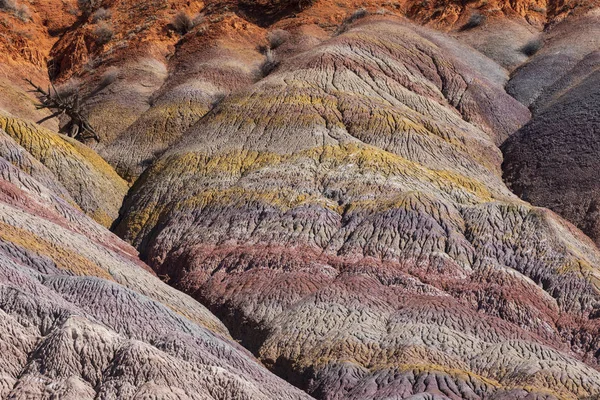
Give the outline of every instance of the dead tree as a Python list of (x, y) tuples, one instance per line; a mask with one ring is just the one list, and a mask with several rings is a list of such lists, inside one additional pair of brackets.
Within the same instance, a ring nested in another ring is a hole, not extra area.
[(61, 128), (60, 132), (82, 142), (88, 139), (93, 139), (99, 142), (99, 137), (83, 114), (80, 95), (77, 89), (74, 93), (63, 97), (52, 84), (46, 91), (39, 86), (34, 84), (29, 78), (25, 80), (34, 88), (30, 92), (35, 93), (39, 96), (40, 104), (35, 105), (37, 109), (48, 109), (53, 113), (37, 122), (41, 123), (52, 118), (65, 115), (70, 119), (68, 123)]

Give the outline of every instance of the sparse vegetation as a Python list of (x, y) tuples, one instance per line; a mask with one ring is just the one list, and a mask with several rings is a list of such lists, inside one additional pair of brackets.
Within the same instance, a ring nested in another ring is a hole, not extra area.
[(529, 8), (531, 10), (538, 13), (545, 14), (547, 10), (546, 9), (545, 7), (533, 6)]
[(340, 26), (336, 34), (340, 34), (347, 31), (350, 25), (356, 21), (363, 18), (368, 17), (369, 13), (366, 9), (362, 8), (355, 10), (350, 16), (346, 18)]
[(109, 42), (114, 37), (114, 32), (112, 28), (108, 23), (104, 22), (100, 22), (93, 30), (94, 39), (97, 45), (101, 46)]
[(206, 22), (206, 16), (203, 14), (199, 14), (195, 16), (193, 20), (193, 26), (195, 27), (202, 24)]
[(274, 50), (281, 46), (289, 38), (290, 34), (284, 30), (278, 29), (268, 33), (267, 37), (268, 41), (268, 45), (259, 45), (256, 49), (266, 57), (260, 67), (260, 78), (264, 77), (268, 75), (279, 66), (280, 62), (276, 56)]
[(275, 49), (279, 47), (289, 39), (290, 35), (287, 31), (281, 29), (277, 29), (268, 33), (267, 38), (269, 42), (270, 48), (274, 50)]
[(13, 14), (16, 17), (25, 22), (28, 22), (31, 18), (31, 14), (28, 7), (26, 5), (17, 3), (15, 0), (0, 0), (0, 11), (8, 12)]
[(279, 65), (280, 61), (276, 59), (275, 55), (271, 49), (267, 49), (265, 52), (265, 59), (260, 67), (260, 72), (262, 77), (265, 77), (272, 73)]
[(99, 90), (100, 90), (108, 86), (113, 83), (118, 79), (120, 74), (118, 69), (114, 68), (111, 68), (106, 71), (105, 72), (100, 79), (98, 86)]
[(97, 23), (100, 21), (107, 20), (111, 19), (112, 15), (111, 11), (105, 8), (99, 8), (99, 9), (95, 11), (92, 15), (92, 22)]
[(350, 24), (369, 15), (368, 11), (363, 8), (361, 8), (356, 10), (343, 22), (349, 24)]
[(0, 0), (0, 10), (6, 11), (10, 11), (14, 10), (16, 6), (16, 2), (13, 0)]
[[(297, 9), (296, 10), (300, 11), (306, 8), (315, 4), (318, 0), (278, 0), (280, 1), (270, 3), (268, 8), (273, 7), (279, 10), (272, 10), (276, 12), (278, 11), (282, 11), (286, 9), (291, 10)], [(254, 8), (258, 5), (256, 0), (240, 0), (240, 5), (243, 7), (250, 7)]]
[(537, 53), (541, 48), (543, 46), (543, 42), (542, 40), (538, 38), (530, 41), (524, 45), (521, 49), (521, 52), (526, 55), (530, 57)]
[(52, 111), (52, 114), (37, 122), (41, 123), (49, 119), (63, 115), (69, 117), (69, 122), (61, 128), (61, 132), (69, 136), (81, 141), (92, 138), (99, 142), (99, 137), (92, 127), (85, 116), (80, 95), (79, 86), (74, 80), (72, 84), (63, 85), (60, 89), (56, 89), (53, 85), (47, 91), (36, 85), (31, 80), (26, 80), (33, 88), (32, 92), (36, 93), (40, 101), (36, 106), (37, 109), (48, 109)]
[(54, 88), (56, 94), (62, 98), (67, 99), (71, 97), (76, 95), (80, 90), (81, 83), (76, 79), (70, 79), (70, 80)]
[(469, 19), (461, 28), (462, 31), (469, 30), (477, 27), (481, 25), (485, 22), (486, 18), (482, 13), (476, 12), (471, 15)]
[(28, 7), (27, 6), (22, 4), (18, 4), (16, 9), (14, 11), (14, 15), (21, 20), (25, 22), (27, 22), (31, 20), (31, 14)]
[(183, 11), (179, 11), (175, 16), (169, 25), (172, 30), (180, 34), (180, 35), (184, 35), (191, 31), (194, 28), (195, 24), (194, 20), (186, 13)]
[(298, 6), (299, 9), (303, 9), (313, 5), (318, 1), (316, 0), (297, 0)]
[(83, 16), (86, 18), (93, 14), (100, 6), (101, 4), (101, 0), (77, 0), (77, 5)]
[(393, 1), (387, 1), (382, 5), (392, 8), (397, 9), (397, 10), (401, 8), (401, 6), (399, 2)]

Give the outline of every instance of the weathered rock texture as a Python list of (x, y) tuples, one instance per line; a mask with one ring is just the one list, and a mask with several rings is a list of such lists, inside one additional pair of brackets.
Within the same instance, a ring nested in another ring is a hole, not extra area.
[(508, 86), (518, 99), (531, 106), (535, 117), (503, 145), (505, 179), (515, 193), (533, 204), (550, 208), (575, 224), (600, 245), (600, 223), (599, 200), (600, 178), (598, 174), (598, 156), (600, 149), (600, 14), (597, 10), (579, 19), (570, 20), (556, 26), (548, 32), (545, 45), (529, 63), (520, 68)]
[[(0, 350), (0, 398), (129, 398), (308, 399), (310, 395), (327, 400), (424, 399), (593, 399), (600, 396), (600, 251), (582, 232), (550, 211), (532, 206), (515, 196), (502, 181), (502, 155), (497, 146), (505, 142), (505, 175), (519, 194), (536, 204), (548, 204), (595, 237), (594, 172), (596, 147), (598, 68), (597, 1), (489, 0), (482, 1), (262, 0), (150, 1), (104, 0), (104, 14), (82, 14), (72, 1), (41, 0), (31, 4), (29, 20), (13, 11), (0, 11)], [(51, 77), (60, 87), (80, 87), (89, 119), (101, 136), (100, 144), (90, 144), (125, 179), (136, 182), (122, 209), (115, 231), (136, 246), (151, 268), (137, 259), (137, 252), (98, 224), (112, 224), (128, 186), (106, 162), (86, 146), (53, 133), (64, 120), (33, 124), (47, 115), (36, 109), (20, 78), (27, 76), (44, 85)], [(168, 26), (180, 10), (195, 21), (183, 31)], [(309, 393), (305, 394), (271, 374), (229, 336), (228, 332), (280, 377)], [(544, 46), (532, 57), (523, 47), (541, 35)], [(536, 181), (552, 169), (562, 169), (555, 180)], [(581, 173), (571, 181), (564, 166), (576, 166)], [(154, 273), (206, 305), (162, 283)], [(405, 17), (447, 33), (414, 26)], [(482, 15), (479, 23), (466, 29), (473, 15)], [(97, 40), (102, 26), (109, 40)], [(579, 183), (585, 194), (571, 195)], [(555, 204), (573, 207), (571, 215)]]
[(593, 58), (595, 53), (600, 49), (600, 9), (596, 9), (578, 18), (572, 18), (551, 27), (543, 36), (543, 45), (534, 57), (516, 71), (507, 86), (507, 91), (514, 97), (534, 110), (538, 111), (553, 104), (553, 101), (559, 98), (563, 92), (573, 87), (582, 79), (581, 74), (586, 72), (584, 68), (590, 68), (592, 73), (595, 65)]
[(506, 71), (459, 43), (407, 22), (376, 15), (357, 22), (341, 35), (285, 59), (268, 77), (227, 97), (193, 127), (140, 177), (126, 200), (117, 232), (140, 249), (145, 260), (161, 275), (208, 306), (250, 350), (279, 375), (321, 399), (526, 399), (572, 399), (600, 394), (600, 373), (591, 366), (597, 366), (600, 252), (580, 231), (547, 210), (532, 207), (515, 197), (502, 183), (498, 145), (530, 118), (528, 109), (505, 93)]
[[(217, 103), (234, 89), (252, 84), (257, 78), (258, 65), (264, 58), (256, 48), (256, 36), (264, 35), (258, 28), (234, 16), (229, 16), (227, 20), (212, 24), (208, 22), (202, 27), (204, 34), (191, 36), (181, 43), (176, 52), (170, 65), (171, 69), (169, 77), (153, 95), (150, 107), (113, 142), (109, 142), (104, 149), (100, 150), (121, 175), (131, 180), (135, 180), (151, 162), (174, 142), (178, 140), (185, 131), (209, 111)], [(230, 24), (237, 28), (231, 29)]]
[[(405, 16), (424, 24), (448, 32), (511, 70), (528, 59), (520, 49), (539, 35), (544, 26), (582, 13), (595, 6), (598, 0), (585, 0), (561, 2), (538, 0), (485, 0), (469, 2), (443, 0), (427, 1), (324, 0), (314, 1), (278, 1), (208, 0), (201, 2), (156, 0), (140, 2), (129, 0), (91, 1), (102, 13), (91, 12), (87, 14), (77, 9), (76, 1), (63, 1), (60, 6), (52, 6), (53, 0), (43, 0), (30, 5), (31, 21), (22, 21), (10, 12), (0, 13), (4, 20), (0, 27), (0, 94), (0, 107), (18, 117), (35, 121), (42, 118), (22, 92), (23, 86), (16, 77), (31, 77), (43, 84), (49, 76), (60, 85), (77, 85), (84, 95), (88, 118), (101, 137), (101, 143), (87, 143), (112, 165), (122, 177), (132, 182), (160, 155), (218, 103), (224, 96), (249, 86), (262, 77), (261, 65), (267, 56), (257, 50), (269, 48), (269, 33), (284, 31), (285, 44), (276, 50), (278, 59), (290, 57), (346, 29), (349, 21), (364, 14)], [(180, 11), (194, 21), (186, 34), (178, 33), (170, 24)], [(474, 15), (481, 15), (483, 23), (471, 29), (462, 29)], [(98, 29), (110, 32), (107, 42), (98, 40)], [(48, 120), (45, 125), (55, 130), (60, 121)]]
[[(54, 179), (49, 182), (44, 175), (43, 183), (52, 187), (60, 182), (61, 189), (55, 193), (68, 200), (72, 200), (87, 214), (103, 225), (108, 226), (116, 219), (123, 198), (128, 190), (128, 186), (104, 160), (86, 146), (68, 137), (50, 131), (36, 124), (19, 119), (0, 111), (0, 130), (4, 133), (3, 143), (10, 137), (28, 152), (12, 152), (7, 148), (0, 145), (0, 156), (5, 157), (8, 161), (21, 165), (25, 163), (32, 166), (26, 168), (27, 172), (39, 170), (40, 163), (53, 173)], [(36, 164), (29, 160), (35, 158)], [(66, 191), (70, 197), (64, 196)]]
[(277, 378), (260, 365), (247, 351), (233, 341), (220, 321), (196, 301), (161, 282), (138, 258), (135, 250), (66, 202), (67, 195), (58, 180), (51, 182), (52, 173), (28, 154), (26, 150), (0, 131), (2, 155), (13, 159), (0, 158), (0, 350), (0, 398), (21, 399), (129, 399), (150, 398), (175, 399), (309, 399), (307, 395)]

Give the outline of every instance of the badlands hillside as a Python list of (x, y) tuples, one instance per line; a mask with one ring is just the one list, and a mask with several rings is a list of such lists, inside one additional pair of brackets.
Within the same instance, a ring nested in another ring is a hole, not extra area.
[(600, 1), (593, 0), (0, 0), (0, 399), (116, 399), (521, 400), (600, 400)]

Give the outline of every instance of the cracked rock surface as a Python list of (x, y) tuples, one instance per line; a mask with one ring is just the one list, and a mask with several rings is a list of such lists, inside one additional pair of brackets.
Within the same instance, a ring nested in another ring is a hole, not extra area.
[(347, 32), (288, 58), (268, 77), (229, 96), (195, 125), (139, 178), (126, 200), (116, 232), (136, 246), (150, 266), (172, 284), (200, 300), (223, 321), (233, 335), (278, 375), (320, 399), (573, 399), (600, 394), (600, 376), (597, 367), (600, 252), (578, 229), (548, 210), (533, 207), (514, 196), (502, 182), (500, 143), (529, 119), (529, 110), (504, 92), (507, 74), (496, 64), (452, 40), (404, 21), (372, 17), (353, 25)]
[(66, 190), (55, 176), (5, 133), (0, 131), (0, 317), (0, 399), (132, 399), (149, 398), (174, 399), (310, 399), (308, 395), (277, 378), (260, 365), (250, 353), (234, 342), (221, 322), (198, 302), (160, 281), (137, 257), (136, 251), (73, 206)]
[(600, 181), (596, 162), (600, 148), (600, 13), (597, 9), (578, 19), (567, 21), (554, 27), (549, 33), (544, 47), (529, 63), (523, 66), (511, 80), (510, 88), (515, 91), (517, 98), (532, 107), (534, 118), (502, 145), (505, 158), (503, 166), (505, 179), (513, 191), (523, 199), (533, 204), (550, 208), (576, 225), (599, 245), (600, 241), (600, 225), (599, 196)]
[[(103, 0), (101, 13), (81, 14), (74, 0), (32, 0), (29, 20), (13, 10), (0, 11), (0, 399), (105, 399), (534, 400), (597, 400), (600, 396), (600, 279), (595, 175), (597, 160), (599, 0), (484, 0), (479, 1), (273, 0)], [(65, 121), (54, 118), (35, 125), (47, 115), (26, 92), (25, 76), (45, 87), (51, 79), (59, 89), (80, 88), (87, 117), (100, 135), (100, 142), (83, 144), (54, 133)], [(194, 20), (182, 30), (170, 26), (180, 12)], [(101, 44), (94, 33), (103, 26), (111, 29), (110, 41)], [(109, 225), (130, 245), (106, 230)], [(523, 50), (533, 42), (535, 54)]]
[(73, 139), (56, 133), (36, 124), (13, 116), (0, 110), (0, 155), (26, 172), (29, 173), (64, 199), (73, 203), (102, 225), (109, 226), (117, 216), (122, 200), (128, 189), (127, 183), (119, 177), (109, 164), (88, 147)]

